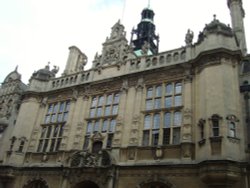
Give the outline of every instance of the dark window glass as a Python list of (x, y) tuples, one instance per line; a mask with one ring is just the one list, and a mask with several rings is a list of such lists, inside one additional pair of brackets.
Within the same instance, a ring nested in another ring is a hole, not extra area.
[(163, 145), (167, 145), (170, 144), (170, 128), (166, 128), (168, 129), (164, 129), (163, 132)]

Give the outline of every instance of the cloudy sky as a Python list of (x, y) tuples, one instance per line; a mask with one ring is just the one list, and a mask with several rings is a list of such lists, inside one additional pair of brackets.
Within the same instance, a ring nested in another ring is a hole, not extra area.
[[(129, 40), (132, 27), (137, 25), (140, 20), (140, 14), (143, 8), (147, 7), (148, 0), (0, 0), (0, 84), (4, 79), (18, 64), (18, 70), (22, 75), (22, 79), (26, 84), (34, 71), (42, 68), (49, 62), (60, 67), (60, 71), (57, 76), (63, 72), (68, 56), (68, 47), (74, 45), (80, 48), (88, 57), (88, 63), (87, 67), (91, 67), (91, 63), (96, 52), (101, 52), (102, 45), (106, 37), (110, 35), (111, 27), (120, 19), (127, 32), (127, 39)], [(203, 30), (205, 24), (210, 23), (213, 18), (213, 14), (216, 14), (218, 19), (222, 22), (231, 25), (230, 14), (225, 0), (151, 0), (151, 7), (155, 12), (155, 18), (156, 30), (160, 37), (160, 51), (170, 50), (184, 45), (184, 39), (188, 28), (194, 31), (195, 36), (193, 41), (196, 41), (199, 31)], [(248, 49), (250, 49), (250, 0), (243, 0), (244, 8), (246, 12), (245, 25), (247, 37)]]

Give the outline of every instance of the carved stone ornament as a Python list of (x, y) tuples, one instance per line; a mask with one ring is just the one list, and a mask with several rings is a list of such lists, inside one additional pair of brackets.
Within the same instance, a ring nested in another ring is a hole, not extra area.
[(187, 119), (191, 118), (192, 117), (192, 113), (191, 109), (187, 108), (185, 109), (184, 110), (184, 118)]
[(161, 159), (163, 156), (163, 149), (159, 147), (155, 148), (155, 150), (153, 152), (153, 157), (156, 159)]
[(94, 133), (94, 135), (92, 137), (93, 142), (99, 141), (103, 141), (104, 138), (101, 133), (98, 132)]
[(101, 167), (110, 166), (112, 161), (109, 153), (106, 151), (99, 152), (98, 154), (96, 153), (91, 153), (87, 151), (79, 151), (72, 155), (70, 159), (70, 166), (73, 167)]
[(128, 84), (128, 80), (126, 79), (124, 79), (122, 84), (121, 91), (123, 92), (127, 92), (129, 88)]
[(142, 90), (144, 87), (144, 81), (143, 77), (140, 77), (137, 82), (136, 89), (138, 90)]
[(41, 107), (45, 107), (48, 101), (48, 97), (43, 97), (45, 98), (42, 98), (40, 105)]
[(72, 91), (72, 100), (75, 101), (77, 100), (78, 96), (78, 91), (75, 87)]

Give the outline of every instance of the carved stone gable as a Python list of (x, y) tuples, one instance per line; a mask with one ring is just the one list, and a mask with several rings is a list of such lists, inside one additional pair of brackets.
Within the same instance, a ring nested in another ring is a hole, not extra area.
[[(130, 50), (127, 39), (126, 38), (126, 32), (124, 31), (124, 27), (119, 21), (112, 27), (110, 37), (108, 37), (103, 45), (102, 55), (100, 56), (96, 56), (96, 61), (94, 66), (96, 67), (101, 66), (105, 64), (109, 65), (118, 64), (119, 64), (129, 57)], [(102, 58), (100, 59), (100, 61), (98, 57)], [(97, 60), (98, 58), (98, 62)]]

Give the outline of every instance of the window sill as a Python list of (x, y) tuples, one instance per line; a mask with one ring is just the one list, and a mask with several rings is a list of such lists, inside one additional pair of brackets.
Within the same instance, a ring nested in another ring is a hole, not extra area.
[(63, 122), (56, 122), (44, 123), (40, 125), (42, 126), (47, 126), (52, 125), (63, 124), (67, 122), (65, 121), (61, 121)]
[(210, 139), (210, 142), (221, 142), (223, 137), (221, 136), (216, 136), (208, 138)]
[(203, 146), (206, 142), (206, 139), (203, 139), (198, 142), (199, 144), (199, 146)]
[(89, 117), (84, 119), (88, 121), (89, 120), (96, 120), (103, 119), (114, 118), (118, 116), (118, 114), (114, 114), (116, 115), (109, 115), (103, 116)]
[(165, 108), (160, 108), (147, 110), (143, 110), (142, 113), (146, 113), (144, 114), (154, 112), (166, 111), (179, 110), (183, 108), (185, 106), (181, 105), (183, 106), (176, 106)]
[(235, 137), (233, 137), (227, 136), (228, 140), (233, 143), (239, 144), (240, 140), (239, 138)]

